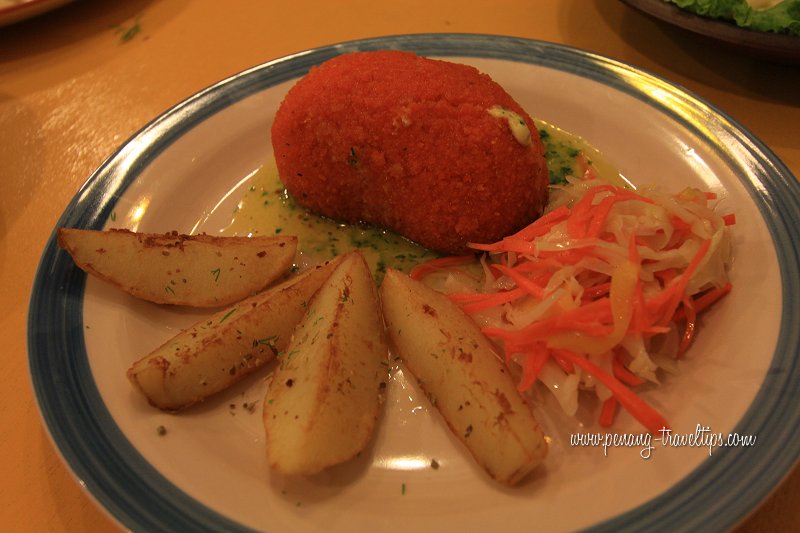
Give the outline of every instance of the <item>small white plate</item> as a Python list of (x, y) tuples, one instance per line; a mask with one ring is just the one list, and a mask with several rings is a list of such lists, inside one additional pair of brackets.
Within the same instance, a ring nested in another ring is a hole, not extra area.
[[(166, 112), (126, 143), (97, 170), (67, 208), (58, 225), (84, 228), (127, 227), (144, 231), (216, 231), (225, 226), (250, 174), (272, 156), (269, 134), (272, 117), (288, 87), (312, 66), (336, 55), (355, 50), (404, 49), (475, 65), (499, 82), (533, 115), (581, 136), (594, 145), (635, 184), (660, 184), (671, 191), (691, 184), (719, 194), (721, 211), (735, 213), (733, 292), (704, 317), (699, 335), (678, 376), (670, 377), (646, 399), (666, 415), (677, 435), (688, 436), (700, 425), (714, 433), (756, 436), (755, 447), (666, 446), (656, 440), (650, 459), (640, 457), (641, 447), (570, 447), (571, 431), (597, 431), (598, 427), (575, 428), (550, 411), (541, 414), (554, 439), (550, 457), (529, 481), (514, 489), (499, 487), (475, 466), (416, 388), (399, 374), (390, 385), (385, 414), (372, 447), (359, 459), (309, 479), (293, 480), (273, 475), (266, 464), (260, 414), (264, 380), (260, 375), (181, 415), (168, 415), (151, 408), (130, 387), (124, 374), (130, 364), (203, 314), (139, 302), (80, 272), (52, 238), (43, 253), (31, 300), (29, 320), (30, 372), (42, 415), (59, 450), (89, 492), (125, 526), (134, 530), (406, 531), (505, 531), (599, 529), (686, 530), (728, 528), (752, 511), (800, 457), (800, 377), (798, 373), (800, 297), (800, 185), (783, 164), (749, 132), (714, 107), (666, 81), (612, 60), (563, 46), (508, 37), (440, 34), (390, 37), (347, 43), (304, 52), (253, 68), (213, 86)], [(633, 420), (622, 415), (613, 431), (618, 435), (643, 433)], [(259, 402), (253, 414), (241, 404)]]

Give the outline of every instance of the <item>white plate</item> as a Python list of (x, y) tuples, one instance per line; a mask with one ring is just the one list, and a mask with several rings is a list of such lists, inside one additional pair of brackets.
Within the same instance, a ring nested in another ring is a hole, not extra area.
[[(397, 531), (575, 530), (580, 528), (669, 530), (730, 527), (752, 510), (789, 470), (800, 454), (798, 353), (800, 186), (785, 166), (749, 132), (709, 104), (666, 81), (608, 59), (559, 45), (504, 37), (468, 35), (413, 35), (353, 42), (310, 51), (262, 65), (221, 82), (173, 108), (136, 135), (98, 169), (67, 208), (58, 225), (91, 228), (122, 226), (147, 231), (215, 231), (226, 225), (247, 177), (272, 155), (269, 134), (272, 116), (288, 87), (311, 66), (347, 51), (398, 48), (473, 64), (499, 81), (531, 114), (580, 135), (596, 146), (635, 184), (659, 183), (672, 191), (691, 184), (719, 193), (721, 210), (736, 213), (734, 291), (707, 315), (681, 373), (646, 398), (667, 415), (677, 435), (693, 434), (698, 423), (716, 433), (755, 435), (756, 447), (666, 447), (657, 441), (650, 460), (640, 458), (640, 448), (569, 447), (570, 427), (545, 414), (555, 442), (546, 464), (525, 485), (511, 490), (495, 485), (472, 463), (416, 389), (399, 376), (391, 385), (384, 418), (372, 448), (356, 461), (307, 480), (281, 479), (267, 468), (259, 412), (249, 413), (240, 404), (262, 399), (264, 376), (258, 376), (198, 408), (177, 416), (152, 410), (130, 387), (124, 375), (129, 364), (202, 315), (139, 302), (81, 273), (51, 239), (44, 251), (31, 300), (29, 323), (30, 371), (42, 415), (59, 450), (89, 492), (125, 526), (137, 530)], [(613, 430), (618, 434), (643, 432), (625, 415)]]

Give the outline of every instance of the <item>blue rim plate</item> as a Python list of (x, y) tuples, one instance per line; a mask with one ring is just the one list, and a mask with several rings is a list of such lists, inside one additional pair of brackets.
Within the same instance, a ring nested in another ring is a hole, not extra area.
[[(501, 62), (514, 84), (513, 70), (535, 69), (593, 85), (605, 103), (627, 101), (685, 133), (684, 141), (706, 147), (727, 174), (719, 188), (740, 189), (764, 230), (770, 254), (775, 255), (775, 285), (782, 298), (767, 303), (774, 311), (774, 332), (764, 345), (771, 347), (757, 376), (752, 398), (729, 429), (741, 435), (757, 435), (757, 448), (729, 447), (710, 454), (674, 483), (646, 501), (611, 512), (584, 526), (596, 530), (685, 530), (729, 528), (750, 513), (793, 467), (800, 455), (800, 374), (798, 370), (800, 328), (795, 327), (800, 305), (800, 184), (782, 162), (759, 140), (730, 117), (703, 100), (662, 79), (610, 59), (557, 44), (497, 36), (449, 34), (386, 37), (345, 43), (307, 51), (260, 65), (214, 85), (167, 111), (130, 139), (94, 172), (63, 213), (57, 226), (99, 229), (107, 225), (120, 201), (155, 161), (195, 128), (246, 99), (303, 75), (309, 68), (339, 54), (357, 50), (404, 49), (423, 55)], [(197, 500), (147, 459), (121, 428), (98, 385), (86, 341), (85, 304), (88, 280), (59, 247), (53, 234), (43, 252), (31, 296), (28, 324), (29, 370), (42, 417), (61, 455), (88, 492), (126, 528), (149, 531), (250, 530), (250, 526)], [(257, 528), (278, 527), (268, 523)]]

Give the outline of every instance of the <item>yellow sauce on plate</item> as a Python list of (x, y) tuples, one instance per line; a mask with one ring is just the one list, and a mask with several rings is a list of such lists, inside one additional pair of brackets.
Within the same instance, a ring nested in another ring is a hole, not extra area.
[(313, 213), (299, 206), (288, 193), (279, 179), (274, 161), (270, 161), (253, 175), (242, 198), (236, 207), (231, 223), (221, 233), (225, 235), (293, 235), (298, 236), (298, 257), (296, 261), (296, 269), (319, 263), (355, 249), (361, 250), (379, 282), (388, 266), (407, 272), (417, 264), (436, 257), (434, 253), (390, 231), (370, 225), (344, 224)]
[[(438, 255), (390, 231), (370, 225), (344, 224), (315, 214), (297, 205), (280, 181), (274, 161), (269, 161), (251, 177), (244, 194), (236, 207), (230, 224), (221, 231), (222, 235), (294, 235), (298, 237), (298, 255), (294, 269), (301, 269), (356, 249), (361, 249), (379, 283), (387, 266), (407, 272), (418, 264), (434, 258)], [(565, 176), (581, 174), (581, 158), (601, 176), (612, 182), (618, 182), (622, 179), (612, 165), (605, 161), (598, 151), (581, 138), (537, 119), (536, 124), (545, 147), (551, 184), (563, 183)]]

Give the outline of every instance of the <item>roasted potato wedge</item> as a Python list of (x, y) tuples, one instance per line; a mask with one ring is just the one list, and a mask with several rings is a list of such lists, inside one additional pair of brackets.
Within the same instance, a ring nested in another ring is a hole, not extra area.
[(233, 307), (219, 312), (183, 331), (145, 357), (134, 363), (127, 372), (128, 378), (147, 398), (152, 405), (164, 410), (174, 411), (190, 406), (233, 384), (271, 360), (286, 349), (294, 329), (304, 315), (309, 300), (342, 260), (337, 260), (303, 272), (291, 279), (266, 291), (241, 301)]
[(269, 464), (280, 473), (295, 475), (310, 475), (354, 457), (368, 444), (380, 414), (380, 392), (388, 378), (388, 350), (385, 340), (376, 287), (371, 273), (360, 253), (354, 252), (348, 255), (314, 297), (309, 305), (307, 313), (295, 331), (286, 355), (280, 357), (280, 367), (276, 370), (266, 395), (263, 414)]
[(161, 304), (171, 304), (198, 307), (212, 307), (228, 305), (259, 292), (289, 269), (295, 257), (297, 238), (292, 236), (258, 237), (216, 237), (203, 234), (190, 236), (176, 233), (158, 234), (138, 233), (127, 230), (115, 230), (101, 231), (59, 228), (57, 233), (59, 245), (68, 252), (81, 269), (106, 281), (139, 298)]
[(509, 372), (477, 325), (444, 295), (391, 268), (383, 280), (380, 293), (390, 344), (441, 414), (452, 431), (466, 446), (475, 459), (495, 480), (508, 485), (516, 484), (537, 466), (545, 457), (548, 449), (544, 436), (527, 403), (522, 399)]

